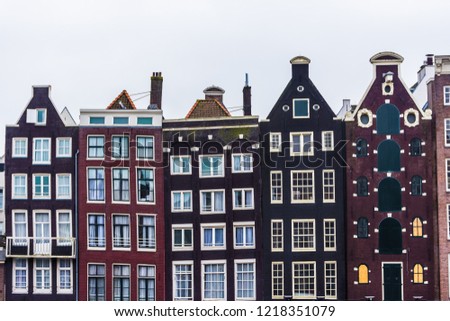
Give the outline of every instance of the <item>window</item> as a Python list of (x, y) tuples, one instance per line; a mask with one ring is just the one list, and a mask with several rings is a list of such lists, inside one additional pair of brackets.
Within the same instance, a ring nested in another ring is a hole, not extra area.
[(88, 158), (93, 159), (97, 158), (100, 159), (104, 158), (104, 148), (105, 140), (104, 136), (89, 136), (88, 139)]
[(33, 293), (51, 293), (51, 268), (50, 259), (34, 259), (34, 286)]
[(57, 244), (60, 245), (70, 246), (72, 244), (71, 241), (72, 234), (71, 223), (71, 212), (69, 211), (57, 211)]
[(130, 249), (130, 232), (129, 215), (113, 215), (113, 248), (117, 248)]
[(172, 194), (172, 212), (187, 212), (192, 211), (192, 191), (173, 191)]
[(202, 191), (200, 192), (201, 200), (201, 213), (203, 214), (216, 213), (224, 213), (225, 211), (225, 199), (224, 190), (220, 190), (222, 191)]
[(15, 293), (27, 293), (28, 291), (28, 268), (27, 259), (13, 259), (13, 288), (12, 292)]
[(105, 187), (104, 183), (105, 177), (104, 169), (102, 168), (88, 168), (88, 200), (91, 201), (104, 201), (105, 199), (104, 189)]
[(378, 160), (378, 172), (387, 172), (400, 171), (400, 147), (395, 141), (391, 140), (385, 140), (379, 144), (377, 156)]
[(368, 230), (368, 219), (365, 217), (360, 217), (357, 222), (357, 237), (360, 238), (368, 238), (369, 235)]
[(283, 194), (282, 175), (282, 171), (271, 171), (271, 203), (282, 203), (283, 201)]
[(235, 173), (239, 173), (252, 172), (253, 170), (253, 159), (252, 154), (234, 154), (232, 157), (232, 168), (233, 168), (232, 172)]
[(224, 249), (226, 248), (225, 241), (225, 224), (211, 225), (204, 225), (203, 223), (201, 227), (202, 231), (202, 250), (209, 250)]
[(445, 131), (444, 143), (445, 147), (450, 147), (450, 119), (446, 118), (448, 119), (444, 119), (444, 133)]
[(291, 203), (314, 203), (314, 170), (305, 170), (303, 171), (291, 171)]
[(0, 188), (0, 210), (3, 210), (4, 208), (4, 192), (3, 188)]
[(57, 279), (58, 277), (57, 289), (57, 293), (72, 293), (73, 289), (72, 288), (72, 261), (69, 259), (59, 259), (58, 262)]
[(413, 237), (423, 237), (423, 223), (421, 219), (422, 218), (417, 217), (415, 218), (414, 218), (412, 223), (413, 229)]
[(40, 211), (38, 212), (34, 212), (34, 232), (35, 240), (33, 249), (34, 251), (34, 255), (51, 255), (51, 244), (50, 240), (51, 234), (51, 228), (50, 211)]
[(290, 133), (290, 154), (293, 156), (310, 156), (314, 155), (313, 144), (313, 133), (311, 132), (298, 132), (294, 133)]
[(112, 136), (112, 158), (122, 159), (124, 158), (128, 158), (129, 156), (129, 137), (127, 136)]
[(446, 187), (446, 191), (449, 192), (450, 192), (450, 159), (447, 159), (445, 160), (446, 164), (446, 180), (447, 182)]
[(283, 244), (284, 243), (283, 236), (283, 221), (281, 220), (272, 220), (271, 223), (271, 246), (272, 252), (277, 252), (281, 251), (282, 252), (284, 247)]
[(156, 270), (155, 266), (148, 266), (138, 265), (138, 301), (155, 301), (155, 284)]
[(392, 218), (386, 218), (380, 223), (379, 228), (379, 254), (402, 254), (402, 229), (400, 223), (396, 219)]
[(234, 210), (247, 209), (253, 209), (254, 205), (253, 204), (253, 189), (233, 189), (233, 199), (234, 197), (233, 204), (233, 208)]
[(179, 250), (192, 250), (193, 244), (193, 233), (192, 224), (187, 224), (185, 225), (172, 225), (172, 248), (174, 251)]
[(4, 222), (2, 221), (0, 221), (0, 236), (3, 236), (4, 234)]
[(156, 249), (155, 221), (155, 216), (151, 215), (138, 215), (138, 248), (141, 249), (152, 250)]
[(46, 123), (46, 109), (36, 109), (36, 125), (45, 125)]
[(316, 270), (315, 262), (293, 262), (293, 299), (312, 299), (316, 298)]
[(33, 164), (50, 164), (51, 162), (50, 152), (51, 150), (50, 146), (51, 144), (50, 138), (34, 138), (33, 141)]
[(292, 251), (315, 251), (315, 220), (292, 220)]
[(127, 117), (113, 117), (113, 124), (118, 125), (127, 125), (129, 122), (129, 118)]
[(190, 156), (172, 156), (171, 159), (171, 174), (174, 175), (187, 175), (191, 174), (191, 160)]
[(366, 177), (364, 176), (362, 176), (357, 178), (357, 196), (367, 196), (369, 195), (368, 190), (368, 181)]
[(90, 117), (90, 124), (104, 124), (105, 122), (105, 117)]
[[(137, 190), (138, 198), (138, 202), (153, 203), (155, 202), (155, 188), (154, 175), (154, 171), (155, 170), (151, 169), (137, 168), (138, 192)], [(128, 180), (122, 183), (122, 187), (124, 183), (125, 183), (127, 189), (129, 184)]]
[(309, 118), (309, 99), (293, 99), (293, 118)]
[(333, 170), (323, 170), (323, 202), (326, 203), (334, 203), (335, 201), (335, 171)]
[(27, 154), (28, 149), (27, 144), (27, 138), (19, 138), (15, 137), (14, 139), (13, 137), (12, 157), (15, 158), (26, 158), (28, 153)]
[(151, 136), (137, 136), (137, 158), (140, 159), (154, 159), (154, 138)]
[(28, 234), (27, 219), (27, 214), (26, 212), (18, 211), (13, 211), (13, 239), (14, 237), (13, 245), (18, 246), (25, 246), (28, 244), (27, 239)]
[(398, 109), (395, 105), (389, 104), (382, 104), (378, 109), (376, 113), (377, 117), (376, 116), (377, 134), (380, 135), (385, 135), (400, 134), (400, 114)]
[(450, 105), (450, 86), (445, 86), (443, 87), (444, 93), (444, 105)]
[(254, 222), (243, 223), (239, 222), (240, 223), (233, 223), (235, 224), (234, 229), (234, 247), (237, 248), (254, 248), (255, 246), (255, 237)]
[(330, 151), (334, 150), (334, 135), (333, 131), (323, 131), (322, 134), (322, 151)]
[(367, 157), (368, 155), (367, 145), (367, 141), (364, 139), (358, 139), (356, 143), (356, 157)]
[(369, 282), (369, 273), (367, 265), (363, 264), (360, 264), (358, 268), (358, 284), (368, 284)]
[(422, 144), (421, 140), (417, 138), (413, 138), (410, 142), (410, 152), (411, 156), (421, 156), (422, 152)]
[(324, 251), (336, 251), (336, 223), (335, 219), (324, 219), (323, 223), (324, 233)]
[(130, 301), (130, 267), (127, 265), (113, 265), (113, 301)]
[(422, 195), (422, 179), (421, 177), (416, 175), (411, 178), (411, 194), (415, 196), (419, 196)]
[(71, 199), (71, 174), (57, 174), (56, 177), (56, 186), (57, 184), (56, 193), (56, 198), (59, 199)]
[(202, 262), (202, 300), (226, 300), (226, 284), (225, 267), (225, 263), (219, 262), (215, 263), (211, 262), (210, 263)]
[(450, 204), (447, 204), (447, 239), (450, 240)]
[(324, 263), (325, 291), (325, 298), (328, 299), (337, 299), (337, 265), (335, 261), (325, 261)]
[(270, 152), (279, 152), (281, 151), (282, 143), (282, 137), (281, 133), (270, 133)]
[(401, 186), (399, 182), (395, 179), (390, 177), (386, 177), (379, 183), (378, 190), (378, 205), (379, 211), (383, 211), (387, 212), (392, 211), (401, 211)]
[(174, 262), (173, 267), (174, 278), (173, 287), (173, 300), (193, 300), (193, 266), (191, 262), (184, 264)]
[(235, 260), (235, 296), (236, 300), (256, 300), (256, 293), (255, 261), (253, 260), (248, 261), (240, 260)]
[(224, 168), (223, 155), (218, 155), (216, 156), (200, 156), (201, 169), (200, 173), (200, 177), (222, 177), (224, 174)]
[(15, 199), (26, 199), (27, 197), (27, 174), (12, 174), (12, 198)]
[(272, 262), (272, 299), (284, 299), (284, 263), (282, 262)]
[(421, 264), (415, 264), (413, 270), (413, 283), (418, 284), (424, 283), (424, 275), (423, 268)]
[[(113, 168), (112, 173), (113, 171), (113, 201), (123, 202), (127, 202), (130, 200), (129, 195), (130, 192), (129, 187), (129, 168)], [(140, 184), (137, 185), (140, 187)]]
[(57, 138), (56, 141), (56, 157), (71, 157), (72, 146), (71, 145), (71, 138), (69, 137), (65, 137), (63, 138)]
[(105, 301), (105, 266), (101, 264), (88, 264), (88, 301)]
[(33, 174), (33, 199), (50, 199), (50, 175), (48, 174)]
[(137, 120), (137, 124), (140, 125), (152, 125), (153, 121), (153, 118), (151, 117), (138, 117)]
[(105, 231), (105, 216), (102, 214), (88, 214), (88, 247), (93, 248), (105, 248), (105, 238), (106, 240)]

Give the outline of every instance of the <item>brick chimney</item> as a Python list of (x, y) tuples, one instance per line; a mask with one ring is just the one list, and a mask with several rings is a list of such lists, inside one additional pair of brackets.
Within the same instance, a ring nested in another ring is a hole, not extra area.
[(161, 109), (162, 107), (162, 92), (163, 80), (162, 73), (160, 72), (153, 72), (151, 79), (151, 87), (150, 100), (150, 104), (149, 109)]
[(251, 111), (251, 86), (248, 85), (248, 74), (246, 73), (245, 77), (246, 75), (245, 85), (243, 89), (243, 112), (244, 116), (251, 116), (252, 112)]
[(205, 100), (214, 100), (214, 99), (218, 101), (223, 105), (223, 96), (225, 92), (225, 90), (217, 86), (213, 86), (215, 85), (208, 87), (203, 91), (205, 95)]

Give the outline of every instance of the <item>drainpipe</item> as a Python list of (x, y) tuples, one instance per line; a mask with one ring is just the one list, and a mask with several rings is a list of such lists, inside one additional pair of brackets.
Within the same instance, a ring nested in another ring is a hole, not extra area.
[(78, 256), (79, 252), (78, 247), (78, 161), (79, 149), (75, 154), (75, 167), (74, 171), (75, 175), (74, 181), (75, 179), (75, 189), (74, 198), (75, 202), (74, 207), (75, 215), (75, 243), (76, 249), (75, 276), (75, 282), (76, 286), (75, 290), (76, 294), (76, 301), (78, 301), (79, 291), (78, 278), (79, 268), (79, 260)]

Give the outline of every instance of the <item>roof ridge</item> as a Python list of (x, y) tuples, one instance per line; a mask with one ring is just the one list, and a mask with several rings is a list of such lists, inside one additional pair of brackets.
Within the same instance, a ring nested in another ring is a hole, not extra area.
[(106, 109), (112, 109), (112, 108), (119, 100), (124, 95), (129, 102), (132, 109), (137, 109), (133, 101), (129, 95), (127, 91), (127, 90), (124, 89), (108, 106)]

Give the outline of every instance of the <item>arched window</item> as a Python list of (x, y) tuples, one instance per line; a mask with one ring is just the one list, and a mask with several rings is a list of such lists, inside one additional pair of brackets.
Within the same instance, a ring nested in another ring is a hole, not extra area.
[(421, 264), (415, 264), (413, 270), (413, 282), (416, 283), (422, 283), (424, 282), (423, 269), (423, 268)]
[(413, 237), (423, 237), (423, 223), (421, 219), (422, 218), (416, 217), (413, 221)]
[(413, 176), (411, 180), (411, 194), (416, 196), (421, 195), (422, 195), (422, 178), (419, 176)]
[(357, 178), (357, 195), (360, 196), (368, 196), (368, 181), (366, 177), (362, 176)]
[(400, 147), (395, 141), (391, 140), (385, 140), (379, 144), (378, 149), (378, 171), (385, 172), (400, 171)]
[(356, 143), (356, 156), (359, 157), (366, 157), (367, 155), (367, 141), (364, 139), (358, 139)]
[(421, 156), (422, 152), (422, 147), (421, 140), (418, 138), (413, 138), (410, 142), (410, 152), (411, 156)]
[(363, 264), (360, 264), (358, 268), (358, 283), (361, 284), (368, 284), (369, 282), (369, 277), (368, 275), (369, 273), (367, 265)]
[(379, 228), (379, 254), (402, 254), (402, 231), (400, 223), (396, 219), (392, 218), (386, 218), (380, 223)]
[(357, 237), (360, 238), (368, 238), (368, 219), (365, 217), (360, 217), (357, 222)]
[(400, 114), (398, 109), (395, 105), (389, 104), (382, 104), (378, 109), (376, 115), (377, 134), (389, 135), (392, 134), (400, 134)]
[(401, 203), (401, 188), (400, 183), (395, 179), (390, 177), (386, 177), (379, 183), (378, 190), (378, 205), (379, 211), (386, 212), (401, 211), (402, 206)]

